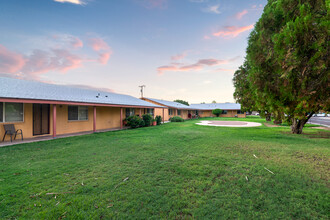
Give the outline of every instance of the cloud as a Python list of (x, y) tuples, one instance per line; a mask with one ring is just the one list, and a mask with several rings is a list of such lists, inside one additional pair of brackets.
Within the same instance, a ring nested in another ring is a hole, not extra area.
[(222, 13), (219, 11), (220, 4), (216, 5), (209, 6), (206, 8), (202, 10), (205, 12), (218, 14)]
[(83, 42), (77, 37), (72, 37), (71, 41), (71, 45), (75, 48), (78, 48), (83, 47)]
[(108, 61), (112, 53), (112, 51), (110, 47), (103, 39), (99, 38), (90, 38), (89, 40), (89, 44), (94, 51), (98, 52), (98, 55), (99, 57), (97, 61), (101, 63), (102, 64), (107, 64)]
[(110, 48), (109, 46), (103, 39), (99, 38), (90, 38), (89, 40), (89, 44), (92, 48), (93, 50), (98, 51), (105, 50), (109, 50)]
[(31, 55), (27, 56), (27, 60), (26, 64), (21, 71), (25, 74), (32, 75), (36, 77), (41, 74), (51, 71), (59, 71), (64, 73), (69, 70), (77, 68), (81, 66), (83, 59), (77, 55), (73, 54), (69, 51), (64, 49), (53, 49), (49, 51), (38, 50), (34, 50)]
[(80, 49), (84, 46), (83, 42), (77, 37), (70, 35), (62, 34), (52, 36), (52, 38), (46, 38), (53, 40), (48, 44), (42, 49), (33, 49), (30, 53), (26, 54), (18, 53), (11, 51), (4, 46), (0, 44), (0, 74), (10, 74), (15, 77), (24, 78), (29, 78), (39, 80), (41, 75), (51, 71), (57, 71), (55, 72), (65, 73), (70, 70), (82, 67), (85, 62), (95, 62), (106, 65), (112, 53), (111, 49), (107, 43), (100, 38), (93, 38), (89, 41), (92, 49), (97, 52), (97, 57), (91, 58)]
[(158, 75), (163, 75), (165, 71), (166, 72), (172, 71), (177, 72), (196, 71), (197, 71), (209, 66), (215, 66), (223, 64), (226, 64), (235, 60), (239, 58), (240, 57), (236, 57), (226, 60), (221, 60), (210, 58), (212, 59), (200, 59), (198, 62), (191, 64), (186, 65), (182, 64), (174, 64), (168, 65), (157, 67)]
[(54, 0), (55, 2), (66, 3), (70, 3), (80, 5), (85, 5), (86, 3), (82, 0)]
[(183, 59), (187, 54), (185, 53), (187, 52), (183, 52), (183, 53), (175, 55), (171, 57), (171, 60), (176, 61)]
[(0, 73), (15, 73), (19, 71), (25, 64), (26, 61), (22, 55), (8, 50), (7, 48), (2, 45), (0, 45)]
[(99, 53), (99, 56), (98, 61), (102, 64), (107, 64), (108, 60), (109, 60), (112, 53), (113, 52), (108, 51), (110, 52)]
[(227, 26), (223, 29), (219, 31), (212, 34), (214, 36), (219, 37), (230, 38), (234, 38), (241, 34), (242, 33), (247, 31), (253, 29), (254, 25), (255, 24), (251, 24), (251, 25), (239, 27), (237, 26)]
[(203, 39), (206, 40), (212, 39), (207, 35), (204, 35)]
[(242, 17), (248, 13), (248, 10), (244, 9), (243, 11), (239, 12), (235, 15), (236, 19), (240, 20)]

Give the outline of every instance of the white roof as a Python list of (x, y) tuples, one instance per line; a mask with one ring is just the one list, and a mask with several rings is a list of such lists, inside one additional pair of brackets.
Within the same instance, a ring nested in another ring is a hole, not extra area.
[(163, 100), (151, 98), (144, 98), (160, 104), (171, 108), (184, 109), (192, 110), (191, 106), (189, 106), (176, 102)]
[(195, 109), (204, 110), (211, 110), (215, 109), (228, 110), (239, 110), (241, 109), (241, 105), (237, 103), (208, 103), (204, 104), (191, 104), (190, 107)]
[(89, 103), (98, 104), (107, 104), (129, 106), (157, 107), (162, 107), (131, 96), (108, 92), (100, 91), (102, 90), (84, 89), (61, 85), (49, 84), (40, 82), (25, 80), (16, 79), (5, 77), (0, 77), (0, 98), (32, 99), (41, 100), (55, 101), (74, 102)]

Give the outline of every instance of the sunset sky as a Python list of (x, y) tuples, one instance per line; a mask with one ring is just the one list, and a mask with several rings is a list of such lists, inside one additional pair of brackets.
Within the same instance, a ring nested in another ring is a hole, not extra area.
[(139, 85), (146, 85), (145, 96), (167, 100), (182, 99), (191, 103), (210, 102), (214, 99), (218, 102), (234, 102), (233, 95), (234, 90), (232, 82), (233, 73), (244, 60), (247, 38), (255, 23), (261, 15), (267, 0), (0, 0), (0, 75), (4, 76), (35, 80), (51, 83), (98, 88), (139, 97)]

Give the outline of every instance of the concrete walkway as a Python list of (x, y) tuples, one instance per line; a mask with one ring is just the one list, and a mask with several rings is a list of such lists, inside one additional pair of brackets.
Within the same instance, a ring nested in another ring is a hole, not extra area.
[[(0, 142), (0, 147), (2, 147), (20, 144), (38, 142), (42, 141), (53, 140), (54, 138), (51, 136), (53, 135), (42, 135), (44, 136), (39, 136), (32, 138), (25, 139), (22, 141), (19, 135), (17, 138), (18, 139), (11, 141), (13, 142), (8, 141)], [(87, 131), (85, 132), (73, 133), (69, 134), (57, 135), (56, 139), (60, 138), (64, 138), (68, 137), (84, 135), (93, 133), (93, 131)], [(129, 128), (128, 127), (121, 129), (119, 128), (111, 129), (97, 130), (96, 133), (106, 132), (110, 131), (114, 131), (121, 130)]]

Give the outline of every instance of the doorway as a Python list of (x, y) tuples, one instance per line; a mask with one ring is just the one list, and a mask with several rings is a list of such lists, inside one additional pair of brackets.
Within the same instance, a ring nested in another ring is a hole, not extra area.
[(50, 106), (49, 104), (33, 104), (33, 135), (38, 135), (49, 134), (49, 130), (50, 130), (49, 126)]

